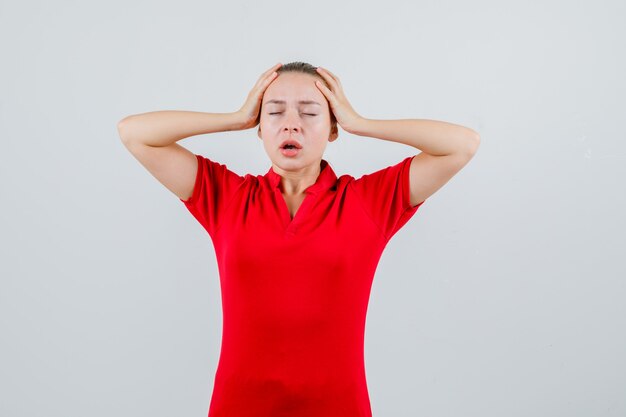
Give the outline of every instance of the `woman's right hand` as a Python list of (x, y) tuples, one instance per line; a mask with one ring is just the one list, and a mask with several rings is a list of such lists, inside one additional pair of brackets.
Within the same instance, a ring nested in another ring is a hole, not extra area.
[(276, 78), (277, 74), (275, 72), (283, 63), (278, 63), (273, 66), (262, 74), (255, 85), (250, 92), (243, 106), (236, 112), (241, 118), (242, 130), (252, 128), (258, 125), (260, 121), (260, 116), (259, 112), (261, 107), (262, 99), (266, 89), (272, 81)]

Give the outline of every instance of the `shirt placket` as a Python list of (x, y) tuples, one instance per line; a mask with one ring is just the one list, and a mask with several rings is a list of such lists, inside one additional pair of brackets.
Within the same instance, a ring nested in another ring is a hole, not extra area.
[(299, 229), (301, 224), (305, 221), (309, 214), (309, 212), (316, 197), (316, 192), (305, 192), (305, 197), (292, 220), (286, 203), (279, 189), (275, 188), (275, 197), (278, 201), (280, 207), (282, 222), (283, 223), (286, 237), (290, 237), (295, 235)]

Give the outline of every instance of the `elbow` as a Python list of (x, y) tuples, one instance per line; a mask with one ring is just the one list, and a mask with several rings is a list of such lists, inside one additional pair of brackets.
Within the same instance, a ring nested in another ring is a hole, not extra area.
[(122, 142), (126, 142), (129, 138), (128, 128), (129, 126), (129, 121), (132, 116), (127, 116), (121, 120), (117, 123), (117, 127), (118, 133)]
[(467, 140), (468, 148), (467, 152), (471, 155), (474, 155), (477, 151), (480, 144), (480, 136), (477, 132), (472, 130)]

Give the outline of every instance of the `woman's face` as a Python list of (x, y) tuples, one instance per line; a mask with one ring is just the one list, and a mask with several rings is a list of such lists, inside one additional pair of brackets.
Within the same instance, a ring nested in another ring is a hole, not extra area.
[[(285, 72), (278, 75), (265, 90), (260, 111), (259, 136), (263, 141), (264, 147), (273, 163), (285, 169), (291, 169), (319, 163), (325, 150), (327, 143), (337, 138), (337, 133), (331, 134), (331, 117), (329, 104), (325, 97), (315, 84), (319, 78), (309, 74), (290, 72)], [(292, 139), (298, 142), (302, 148), (293, 156), (287, 156), (282, 153), (281, 144), (288, 139)]]

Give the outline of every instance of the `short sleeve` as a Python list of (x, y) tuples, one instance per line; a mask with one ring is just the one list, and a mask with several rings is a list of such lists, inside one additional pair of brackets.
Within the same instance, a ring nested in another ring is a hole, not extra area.
[(243, 182), (245, 178), (228, 169), (226, 165), (218, 163), (200, 155), (196, 154), (198, 165), (193, 191), (191, 197), (186, 200), (180, 199), (191, 213), (212, 237), (218, 226), (230, 201), (239, 187)]
[(415, 206), (411, 206), (410, 197), (410, 165), (414, 156), (410, 156), (396, 164), (363, 176), (351, 182), (352, 186), (365, 210), (372, 220), (376, 224), (387, 241), (401, 228), (408, 222), (425, 200)]

